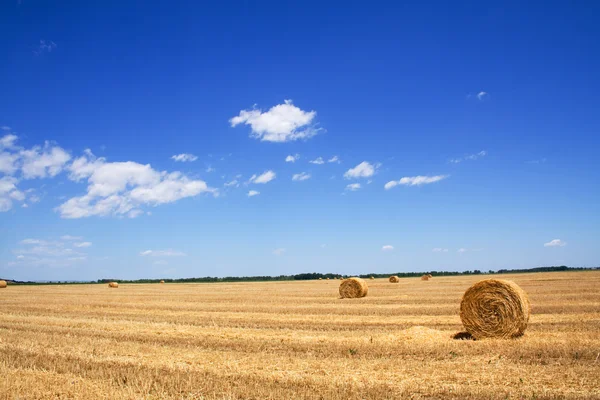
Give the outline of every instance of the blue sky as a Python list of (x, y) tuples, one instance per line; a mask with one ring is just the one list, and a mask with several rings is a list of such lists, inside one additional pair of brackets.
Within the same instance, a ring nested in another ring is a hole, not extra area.
[(15, 0), (0, 3), (0, 239), (0, 277), (43, 280), (284, 274), (313, 271), (352, 274), (369, 272), (525, 268), (546, 265), (597, 266), (600, 249), (599, 110), (600, 27), (596, 22), (600, 6), (594, 3), (452, 2), (346, 2), (343, 8), (316, 2), (223, 2), (211, 9), (198, 2), (112, 2), (92, 3)]

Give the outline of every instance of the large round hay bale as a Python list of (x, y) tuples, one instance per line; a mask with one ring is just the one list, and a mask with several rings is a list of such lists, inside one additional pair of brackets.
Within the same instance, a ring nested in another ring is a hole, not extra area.
[(164, 284), (165, 282), (166, 281), (162, 280), (161, 279), (160, 284)]
[(429, 276), (427, 275), (422, 275), (421, 278), (421, 280), (426, 281), (430, 280), (429, 279)]
[(492, 338), (510, 338), (522, 336), (528, 324), (530, 313), (530, 305), (527, 295), (518, 285), (511, 281), (492, 279), (487, 279), (479, 282), (470, 287), (464, 294), (461, 302), (460, 315), (463, 324), (467, 332), (471, 334), (475, 339)]
[(3, 280), (0, 280), (0, 288), (6, 288), (7, 286), (7, 282)]
[(376, 279), (372, 276), (371, 275), (370, 280), (374, 280)]
[(433, 278), (433, 275), (431, 274), (427, 274), (427, 275), (429, 279)]
[(318, 280), (322, 280), (321, 276), (319, 279), (318, 277)]
[(392, 283), (399, 283), (400, 280), (398, 276), (390, 276), (389, 278), (389, 282)]
[(116, 282), (110, 282), (108, 285), (109, 288), (118, 288), (119, 284)]
[(343, 280), (340, 285), (339, 291), (341, 298), (358, 298), (365, 297), (368, 292), (368, 287), (366, 283), (363, 279), (355, 277), (351, 277)]

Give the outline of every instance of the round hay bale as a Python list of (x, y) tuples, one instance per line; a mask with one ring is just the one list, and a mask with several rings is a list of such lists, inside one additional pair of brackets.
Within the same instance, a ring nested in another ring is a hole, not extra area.
[(390, 276), (389, 278), (389, 282), (392, 283), (399, 283), (400, 280), (398, 276)]
[(427, 275), (422, 275), (421, 278), (422, 281), (427, 281), (429, 280), (429, 276)]
[(372, 276), (371, 275), (370, 280), (374, 280), (376, 279)]
[(7, 286), (7, 282), (3, 280), (0, 280), (0, 288), (6, 288)]
[(512, 338), (522, 336), (527, 326), (530, 315), (530, 305), (527, 294), (516, 284), (510, 281), (493, 279), (487, 279), (479, 282), (470, 287), (464, 294), (461, 303), (460, 316), (466, 331), (476, 339), (491, 338)]
[(322, 280), (322, 278), (318, 278), (318, 280)]
[(108, 285), (109, 288), (118, 288), (118, 286), (119, 286), (117, 282), (110, 282)]
[(329, 276), (327, 279), (326, 277), (326, 280), (330, 280)]
[(366, 283), (363, 279), (355, 277), (351, 277), (343, 280), (340, 285), (339, 291), (341, 298), (361, 298), (366, 296), (368, 292), (368, 287)]
[(160, 284), (164, 284), (165, 282), (166, 281), (162, 280), (161, 279)]
[(433, 278), (434, 277), (430, 274), (427, 274), (427, 275), (429, 279)]

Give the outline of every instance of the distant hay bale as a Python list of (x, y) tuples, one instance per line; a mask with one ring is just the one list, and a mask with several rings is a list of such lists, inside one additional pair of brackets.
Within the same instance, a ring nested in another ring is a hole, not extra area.
[(317, 279), (322, 280), (321, 276), (320, 278)]
[(398, 276), (390, 276), (389, 278), (389, 282), (392, 283), (399, 283), (400, 280)]
[(119, 286), (117, 282), (110, 282), (108, 285), (109, 288), (118, 288), (118, 286)]
[(355, 277), (351, 277), (343, 280), (340, 285), (339, 291), (341, 298), (361, 298), (366, 296), (368, 292), (368, 287), (366, 283), (363, 279)]
[(427, 274), (427, 275), (429, 279), (433, 278), (434, 277), (430, 274)]
[(7, 282), (3, 280), (0, 280), (0, 288), (6, 288), (7, 286)]
[(429, 279), (429, 275), (422, 275), (421, 278), (422, 281), (428, 281)]
[(487, 279), (479, 282), (470, 287), (464, 294), (461, 303), (460, 316), (466, 331), (476, 339), (489, 338), (512, 338), (522, 336), (527, 326), (530, 315), (530, 305), (527, 294), (516, 284), (510, 281), (493, 279)]
[(166, 281), (162, 280), (161, 279), (160, 284), (164, 284), (165, 282)]
[(326, 277), (326, 280), (330, 280), (329, 276), (327, 279)]
[(375, 279), (372, 275), (370, 278), (370, 280), (374, 280)]

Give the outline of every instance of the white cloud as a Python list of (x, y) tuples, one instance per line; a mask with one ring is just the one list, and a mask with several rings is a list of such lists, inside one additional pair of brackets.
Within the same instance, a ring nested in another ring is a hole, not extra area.
[(382, 246), (382, 251), (391, 251), (395, 248), (391, 245), (386, 245)]
[(293, 163), (299, 159), (300, 157), (299, 153), (294, 155), (288, 155), (285, 160), (285, 162), (289, 162)]
[[(14, 147), (14, 143), (16, 142), (18, 138), (16, 135), (12, 134), (8, 134), (0, 138), (0, 149), (4, 149), (4, 148), (8, 149)], [(6, 131), (8, 129), (3, 129), (9, 127), (2, 127), (4, 128), (2, 129)]]
[(209, 187), (204, 181), (190, 179), (178, 172), (169, 173), (165, 171), (161, 172), (154, 170), (149, 164), (145, 165), (130, 161), (124, 162), (108, 162), (103, 158), (96, 158), (90, 151), (86, 151), (86, 155), (78, 158), (68, 167), (70, 174), (70, 179), (77, 181), (87, 178), (88, 186), (86, 195), (71, 198), (56, 208), (62, 218), (80, 218), (93, 216), (126, 215), (133, 217), (141, 214), (140, 207), (144, 205), (156, 206), (162, 204), (174, 202), (187, 197), (193, 197), (203, 193), (218, 194), (217, 190)]
[(239, 187), (239, 181), (236, 179), (233, 180), (225, 183), (224, 182), (224, 186), (227, 187), (231, 187), (236, 186), (234, 187)]
[(269, 170), (258, 176), (256, 174), (252, 175), (252, 176), (249, 181), (250, 183), (261, 184), (265, 184), (271, 181), (276, 178), (276, 174), (273, 170)]
[(162, 257), (173, 257), (186, 256), (186, 254), (180, 251), (176, 251), (171, 249), (166, 249), (168, 250), (147, 250), (140, 252), (140, 256)]
[(62, 238), (60, 239), (67, 241), (79, 241), (83, 240), (83, 237), (79, 236), (64, 235), (60, 237)]
[(22, 161), (21, 170), (24, 178), (27, 179), (53, 177), (59, 174), (63, 169), (65, 165), (72, 157), (66, 151), (59, 147), (51, 144), (50, 142), (45, 142), (44, 147), (36, 146), (29, 150), (21, 150), (20, 153), (21, 163)]
[(171, 159), (177, 162), (191, 162), (195, 161), (199, 158), (198, 157), (192, 154), (188, 153), (180, 153), (182, 154), (172, 155)]
[(44, 40), (40, 40), (39, 46), (37, 48), (34, 52), (36, 55), (40, 55), (44, 53), (49, 53), (53, 51), (57, 46), (53, 41)]
[(361, 162), (361, 163), (345, 172), (344, 177), (347, 179), (366, 178), (372, 177), (375, 173), (376, 169), (380, 167), (381, 164), (377, 163), (378, 164), (373, 165), (366, 161)]
[(205, 170), (206, 174), (207, 173), (215, 172), (216, 170), (217, 169), (210, 167), (212, 166), (208, 166)]
[(480, 91), (476, 96), (479, 101), (482, 101), (488, 97), (489, 95), (488, 93), (484, 91)]
[[(73, 265), (73, 262), (81, 262), (87, 258), (87, 254), (81, 251), (85, 248), (75, 250), (69, 247), (71, 243), (62, 241), (27, 238), (18, 243), (23, 247), (12, 250), (17, 255), (15, 265), (30, 266), (64, 267)], [(66, 238), (71, 238), (67, 234)]]
[(325, 162), (322, 157), (318, 157), (318, 158), (314, 160), (310, 160), (309, 163), (313, 164), (320, 165), (324, 164)]
[(357, 190), (361, 189), (361, 184), (359, 183), (352, 183), (347, 185), (345, 190), (353, 191), (357, 191)]
[(566, 246), (567, 243), (559, 239), (554, 239), (549, 242), (545, 243), (544, 242), (544, 247), (562, 247)]
[(0, 130), (9, 131), (13, 130), (8, 126), (0, 126)]
[(387, 182), (384, 186), (385, 189), (388, 190), (398, 185), (415, 186), (419, 186), (421, 185), (434, 183), (442, 180), (447, 178), (449, 175), (440, 175), (436, 176), (422, 176), (408, 177), (404, 177), (397, 181), (391, 181)]
[(240, 124), (245, 124), (251, 126), (251, 136), (262, 141), (279, 142), (285, 142), (311, 138), (317, 134), (321, 129), (315, 127), (313, 122), (316, 115), (315, 111), (306, 112), (295, 106), (291, 100), (285, 100), (283, 104), (276, 105), (264, 113), (259, 109), (241, 110), (238, 116), (234, 117), (229, 120), (231, 126), (234, 127)]
[(448, 249), (446, 248), (434, 248), (433, 247), (432, 252), (448, 252)]
[(256, 196), (260, 194), (260, 192), (255, 190), (250, 190), (247, 195), (249, 197), (251, 197)]
[(461, 254), (466, 252), (469, 251), (465, 248), (461, 248), (456, 251)]
[(331, 163), (339, 163), (337, 164), (341, 163), (341, 161), (337, 155), (332, 157), (326, 162)]
[(293, 181), (302, 181), (307, 180), (311, 178), (311, 175), (304, 172), (302, 172), (298, 174), (294, 174), (292, 178)]
[(83, 248), (89, 247), (93, 244), (90, 242), (77, 242), (79, 243), (74, 243), (74, 247)]
[(451, 159), (448, 161), (451, 163), (461, 163), (462, 161), (469, 160), (476, 160), (487, 155), (487, 151), (483, 150), (477, 153), (467, 155), (463, 157)]
[(286, 251), (286, 249), (284, 248), (278, 248), (273, 251), (273, 254), (278, 256), (283, 255)]
[(10, 176), (5, 176), (0, 179), (0, 212), (4, 212), (9, 211), (12, 207), (13, 201), (23, 201), (25, 197), (24, 193), (18, 190), (16, 185), (19, 181), (15, 178)]

